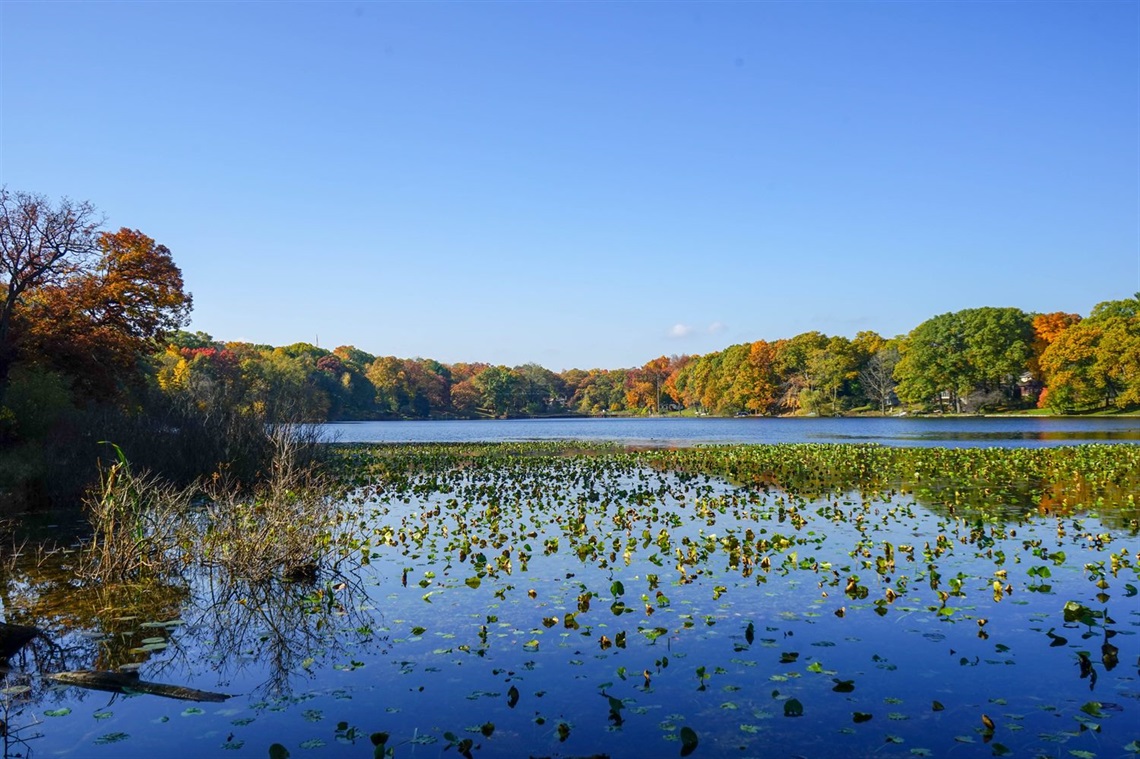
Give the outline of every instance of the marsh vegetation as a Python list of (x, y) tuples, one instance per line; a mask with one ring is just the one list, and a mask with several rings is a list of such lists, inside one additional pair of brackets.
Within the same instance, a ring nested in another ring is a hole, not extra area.
[[(151, 755), (176, 738), (199, 754), (298, 755), (622, 756), (635, 755), (941, 755), (967, 744), (991, 754), (1117, 756), (1140, 750), (1136, 723), (1140, 565), (1140, 450), (1128, 445), (1041, 449), (908, 449), (863, 445), (712, 446), (669, 450), (572, 443), (338, 446), (335, 479), (316, 484), (280, 468), (279, 487), (230, 501), (201, 492), (176, 500), (175, 517), (145, 522), (142, 571), (104, 573), (100, 537), (38, 553), (29, 546), (3, 569), (4, 619), (44, 632), (11, 655), (1, 694), (14, 754), (27, 751), (86, 756), (110, 743), (116, 756)], [(223, 703), (194, 705), (150, 695), (114, 695), (55, 685), (40, 675), (65, 670), (137, 671), (142, 678), (233, 696)]]

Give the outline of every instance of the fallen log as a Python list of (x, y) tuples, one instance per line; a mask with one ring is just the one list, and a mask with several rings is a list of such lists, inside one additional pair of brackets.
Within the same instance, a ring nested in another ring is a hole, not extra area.
[(125, 694), (145, 694), (177, 699), (201, 702), (222, 702), (230, 698), (230, 695), (198, 690), (176, 685), (144, 681), (138, 678), (138, 674), (106, 671), (70, 671), (48, 675), (46, 679), (63, 684), (85, 688)]

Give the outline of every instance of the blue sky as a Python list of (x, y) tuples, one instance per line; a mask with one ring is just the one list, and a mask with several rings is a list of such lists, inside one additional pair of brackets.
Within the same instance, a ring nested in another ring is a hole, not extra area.
[(15, 2), (0, 3), (0, 181), (11, 188), (93, 201), (110, 225), (137, 228), (170, 247), (196, 300), (192, 327), (224, 339), (271, 343), (353, 344), (377, 355), (581, 368), (634, 366), (662, 354), (703, 353), (748, 340), (785, 338), (809, 330), (851, 336), (864, 329), (896, 335), (939, 313), (986, 305), (1080, 312), (1140, 290), (1140, 2), (975, 2), (529, 3)]

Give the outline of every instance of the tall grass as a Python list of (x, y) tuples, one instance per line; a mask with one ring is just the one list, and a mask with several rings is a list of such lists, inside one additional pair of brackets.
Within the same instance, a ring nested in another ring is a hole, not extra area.
[(320, 473), (317, 455), (320, 446), (314, 428), (280, 424), (262, 432), (271, 454), (268, 466), (253, 489), (222, 474), (182, 488), (152, 474), (135, 474), (122, 450), (115, 445), (116, 460), (102, 471), (99, 486), (84, 501), (93, 535), (84, 550), (79, 574), (83, 579), (105, 582), (128, 582), (146, 579), (169, 579), (192, 567), (220, 569), (234, 579), (259, 582), (277, 578), (296, 579), (314, 576), (328, 556), (335, 513), (332, 480)]
[(133, 472), (121, 449), (115, 445), (116, 460), (102, 471), (98, 488), (84, 500), (93, 533), (80, 562), (79, 575), (85, 579), (106, 582), (125, 582), (169, 576), (186, 563), (180, 552), (187, 547), (184, 528), (186, 516), (191, 506), (192, 490), (174, 486), (155, 476)]

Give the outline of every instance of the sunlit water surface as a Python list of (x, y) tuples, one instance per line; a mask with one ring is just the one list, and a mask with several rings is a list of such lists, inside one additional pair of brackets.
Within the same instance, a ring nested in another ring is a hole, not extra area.
[(543, 440), (590, 440), (640, 444), (681, 446), (708, 443), (748, 443), (752, 444), (873, 442), (886, 445), (970, 447), (998, 445), (1008, 447), (1070, 445), (1085, 443), (1140, 442), (1140, 418), (1119, 417), (1073, 418), (1051, 417), (999, 417), (909, 418), (889, 417), (815, 418), (749, 418), (675, 417), (671, 418), (581, 418), (559, 419), (394, 421), (335, 423), (322, 426), (327, 434), (343, 442), (497, 442)]
[[(1122, 756), (1140, 749), (1140, 609), (1136, 568), (1140, 547), (1132, 512), (1062, 517), (1011, 503), (1009, 519), (950, 513), (903, 494), (802, 499), (710, 478), (662, 472), (643, 463), (536, 459), (362, 486), (344, 505), (344, 529), (361, 541), (335, 573), (326, 569), (316, 581), (253, 586), (200, 574), (182, 591), (68, 589), (66, 555), (28, 566), (7, 581), (4, 604), (10, 623), (55, 608), (51, 646), (39, 641), (14, 659), (6, 680), (7, 722), (26, 743), (9, 740), (8, 755), (73, 757), (236, 756), (312, 756), (371, 756), (371, 734), (383, 732), (395, 757), (654, 756), (921, 756), (925, 755)], [(223, 703), (196, 703), (144, 695), (125, 696), (48, 684), (38, 674), (63, 666), (107, 669), (136, 662), (144, 679), (233, 695)], [(684, 727), (698, 739), (695, 749), (681, 742)]]

